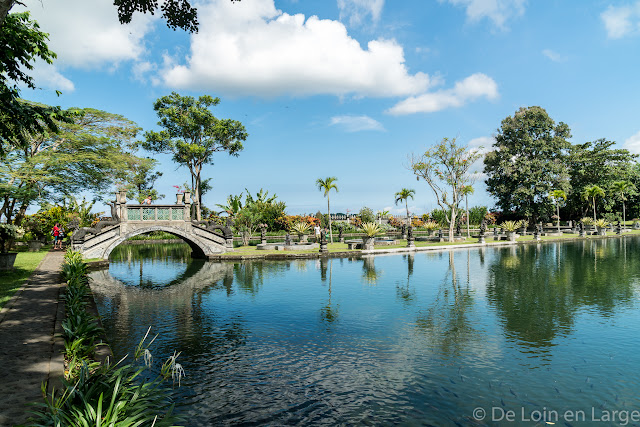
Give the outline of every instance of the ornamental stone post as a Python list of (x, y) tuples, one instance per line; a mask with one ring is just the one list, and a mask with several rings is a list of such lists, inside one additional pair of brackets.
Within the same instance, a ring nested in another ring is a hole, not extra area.
[(413, 228), (411, 225), (408, 227), (407, 246), (407, 247), (411, 248), (415, 247), (415, 242), (414, 244), (415, 239), (413, 233)]
[(326, 254), (328, 253), (328, 249), (326, 236), (326, 232), (323, 228), (321, 231), (320, 243), (320, 247), (319, 252), (322, 254)]

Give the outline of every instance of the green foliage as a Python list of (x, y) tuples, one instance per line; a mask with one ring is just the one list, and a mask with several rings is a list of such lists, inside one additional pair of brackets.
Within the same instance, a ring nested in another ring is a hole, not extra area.
[(0, 160), (0, 189), (5, 196), (3, 205), (0, 209), (0, 217), (4, 216), (11, 223), (14, 213), (16, 224), (20, 222), (30, 204), (38, 200), (52, 202), (62, 202), (67, 195), (86, 191), (104, 195), (111, 187), (113, 183), (121, 178), (130, 165), (137, 158), (128, 151), (138, 130), (135, 124), (124, 117), (93, 109), (77, 110), (73, 123), (59, 123), (60, 133), (32, 133), (27, 136), (27, 143), (20, 148), (9, 151), (4, 158)]
[(374, 222), (363, 222), (361, 226), (360, 227), (363, 232), (369, 237), (374, 237), (378, 235), (382, 232), (382, 230), (378, 224)]
[(426, 229), (427, 231), (431, 232), (435, 230), (440, 228), (440, 224), (434, 221), (428, 220), (429, 221), (425, 221), (422, 225), (422, 228)]
[(374, 213), (372, 209), (368, 207), (365, 206), (360, 209), (358, 216), (364, 225), (364, 223), (370, 223), (374, 222), (376, 218)]
[(414, 199), (415, 193), (415, 189), (410, 189), (404, 188), (399, 191), (395, 193), (394, 198), (395, 196), (395, 203), (396, 205), (400, 202), (404, 201), (405, 203), (407, 218), (409, 218), (408, 201), (409, 198)]
[(36, 21), (31, 20), (28, 12), (8, 14), (4, 19), (0, 28), (0, 158), (8, 149), (25, 146), (28, 135), (42, 133), (48, 131), (54, 132), (58, 129), (57, 120), (69, 121), (69, 115), (58, 107), (51, 107), (33, 103), (20, 99), (20, 85), (25, 86), (31, 89), (36, 89), (35, 81), (27, 72), (32, 69), (37, 59), (51, 64), (57, 55), (47, 47), (48, 35), (41, 31)]
[(9, 249), (10, 242), (17, 238), (17, 231), (18, 227), (14, 225), (10, 224), (6, 224), (0, 223), (0, 253), (7, 253)]
[(504, 119), (495, 140), (492, 151), (485, 156), (484, 171), (488, 176), (486, 183), (488, 192), (497, 199), (496, 205), (504, 211), (515, 211), (524, 216), (536, 219), (551, 210), (551, 204), (547, 196), (554, 188), (567, 189), (569, 170), (566, 160), (569, 146), (567, 139), (571, 137), (569, 127), (561, 122), (556, 125), (543, 108), (535, 106), (526, 108), (520, 108), (515, 114)]
[(159, 194), (157, 190), (153, 188), (155, 181), (162, 176), (162, 172), (158, 171), (153, 171), (157, 163), (156, 159), (148, 158), (138, 158), (130, 164), (129, 168), (126, 172), (125, 178), (123, 180), (127, 193), (127, 197), (137, 200), (140, 205), (150, 195), (154, 201), (165, 196), (164, 194)]
[(509, 232), (514, 232), (518, 229), (524, 225), (522, 221), (504, 221), (500, 226), (504, 231)]
[(583, 200), (591, 201), (593, 209), (594, 221), (596, 220), (596, 200), (599, 198), (604, 198), (605, 194), (604, 190), (600, 187), (596, 185), (591, 185), (584, 188), (581, 194)]
[[(568, 193), (566, 210), (569, 216), (574, 218), (584, 216), (588, 207), (581, 196), (581, 190), (592, 185), (596, 185), (604, 189), (611, 189), (615, 181), (629, 181), (640, 178), (636, 160), (638, 156), (630, 153), (627, 149), (613, 149), (615, 142), (602, 139), (598, 140), (581, 144), (572, 145), (568, 161), (571, 186), (574, 190)], [(608, 198), (598, 201), (604, 210), (612, 210), (617, 198)]]
[(248, 135), (241, 122), (229, 119), (219, 119), (214, 116), (210, 108), (219, 104), (220, 100), (207, 95), (200, 96), (198, 99), (173, 92), (171, 95), (158, 98), (154, 104), (154, 110), (159, 118), (158, 125), (164, 129), (159, 132), (151, 131), (146, 132), (143, 147), (152, 151), (168, 153), (173, 155), (173, 159), (178, 165), (187, 167), (191, 173), (194, 201), (197, 208), (197, 220), (201, 219), (201, 173), (204, 166), (213, 163), (213, 157), (216, 152), (225, 151), (232, 156), (238, 156), (243, 149), (242, 143), (247, 139)]
[(585, 217), (581, 219), (581, 222), (585, 225), (592, 225), (594, 222), (593, 218), (589, 217)]
[(486, 206), (474, 206), (469, 209), (469, 216), (470, 224), (479, 225), (486, 216), (488, 212), (488, 210)]
[(302, 221), (294, 223), (289, 230), (299, 236), (303, 236), (304, 234), (308, 234), (309, 230), (310, 230), (310, 226), (307, 222), (303, 221)]
[(309, 215), (284, 215), (284, 214), (278, 217), (275, 222), (275, 226), (271, 229), (275, 231), (286, 230), (291, 230), (294, 223), (300, 222), (304, 222), (308, 224), (310, 228), (320, 225), (320, 221), (316, 217)]
[(598, 219), (593, 222), (593, 225), (600, 229), (601, 228), (606, 228), (609, 223), (610, 222), (605, 219)]
[(198, 33), (198, 28), (197, 9), (191, 5), (190, 0), (166, 0), (160, 4), (155, 0), (114, 0), (114, 5), (117, 6), (118, 15), (120, 23), (127, 24), (131, 22), (133, 14), (137, 12), (155, 14), (159, 8), (162, 12), (162, 18), (165, 19), (168, 27), (174, 29), (179, 28), (192, 33)]

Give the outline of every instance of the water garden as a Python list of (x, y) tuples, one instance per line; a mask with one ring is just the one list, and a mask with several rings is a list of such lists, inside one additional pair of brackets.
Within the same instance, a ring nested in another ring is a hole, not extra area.
[(177, 414), (187, 420), (186, 425), (242, 424), (265, 425), (350, 424), (492, 425), (515, 412), (518, 423), (545, 417), (551, 422), (571, 424), (575, 421), (605, 419), (615, 412), (619, 424), (638, 404), (637, 392), (640, 376), (634, 373), (640, 357), (636, 351), (640, 329), (638, 304), (640, 235), (623, 237), (494, 247), (479, 247), (406, 254), (300, 260), (215, 262), (191, 259), (188, 245), (121, 245), (113, 254), (108, 268), (89, 272), (92, 291), (113, 353), (117, 359), (133, 350), (150, 326), (158, 335), (152, 353), (160, 361), (178, 352), (186, 375), (172, 389)]

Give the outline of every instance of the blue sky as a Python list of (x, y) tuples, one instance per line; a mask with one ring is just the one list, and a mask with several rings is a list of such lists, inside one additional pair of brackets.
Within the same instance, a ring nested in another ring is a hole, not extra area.
[[(194, 35), (168, 29), (158, 17), (138, 14), (130, 25), (120, 26), (110, 0), (25, 0), (28, 10), (50, 36), (50, 47), (59, 55), (52, 67), (39, 63), (33, 73), (41, 89), (22, 92), (25, 98), (64, 107), (91, 107), (123, 115), (147, 130), (158, 130), (152, 106), (154, 100), (173, 91), (192, 96), (208, 94), (222, 98), (214, 112), (217, 117), (241, 120), (250, 135), (237, 159), (220, 152), (213, 166), (206, 166), (202, 177), (212, 178), (213, 190), (204, 196), (204, 204), (210, 207), (247, 188), (255, 194), (261, 187), (285, 201), (291, 214), (326, 210), (326, 200), (314, 185), (317, 178), (336, 175), (340, 192), (331, 196), (332, 212), (356, 212), (363, 206), (402, 214), (404, 206), (394, 206), (394, 193), (405, 187), (417, 190), (409, 210), (419, 214), (437, 207), (430, 189), (406, 170), (407, 155), (423, 151), (444, 137), (455, 137), (469, 146), (489, 148), (501, 121), (521, 107), (540, 105), (555, 119), (570, 125), (574, 144), (604, 138), (640, 154), (640, 78), (640, 1), (484, 0), (241, 0), (210, 0), (198, 2), (200, 31)], [(174, 166), (169, 157), (154, 155), (160, 162), (158, 169), (165, 173), (155, 187), (172, 202), (175, 185), (190, 181), (187, 169)], [(480, 179), (469, 204), (493, 205)], [(56, 98), (55, 88), (64, 93)]]

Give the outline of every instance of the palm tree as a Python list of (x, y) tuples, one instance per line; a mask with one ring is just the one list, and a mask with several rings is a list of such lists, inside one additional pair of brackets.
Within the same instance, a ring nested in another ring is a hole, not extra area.
[(462, 195), (465, 197), (466, 214), (467, 232), (467, 238), (470, 238), (469, 212), (468, 205), (468, 195), (474, 193), (474, 188), (470, 185), (466, 185), (461, 188), (460, 193)]
[(623, 224), (627, 223), (626, 222), (626, 211), (625, 202), (627, 199), (624, 193), (629, 194), (635, 190), (635, 186), (631, 182), (627, 181), (617, 181), (612, 183), (612, 191), (619, 196), (622, 202), (623, 208)]
[(330, 215), (330, 206), (329, 193), (331, 189), (335, 189), (336, 192), (338, 192), (338, 188), (335, 183), (338, 179), (335, 177), (328, 177), (325, 179), (318, 178), (316, 182), (319, 191), (324, 191), (324, 196), (327, 197), (328, 214), (329, 218), (330, 238), (331, 243), (333, 243), (332, 232), (332, 223)]
[(552, 199), (554, 203), (556, 205), (557, 225), (557, 229), (559, 233), (560, 230), (560, 218), (559, 214), (560, 202), (561, 200), (565, 200), (568, 198), (567, 197), (566, 193), (562, 190), (556, 189), (558, 190), (554, 190), (549, 194), (548, 198)]
[(395, 203), (396, 205), (400, 202), (404, 200), (405, 202), (406, 211), (407, 215), (407, 225), (411, 224), (409, 220), (408, 199), (409, 198), (414, 199), (415, 191), (414, 189), (410, 189), (404, 188), (398, 192), (395, 193)]
[(594, 217), (594, 222), (596, 219), (596, 198), (606, 196), (604, 191), (600, 186), (595, 185), (585, 187), (583, 191), (582, 196), (585, 200), (592, 200)]
[(388, 216), (390, 212), (387, 210), (383, 210), (385, 211), (378, 211), (377, 214), (379, 220), (379, 224), (382, 224), (382, 221), (383, 217), (387, 217)]

